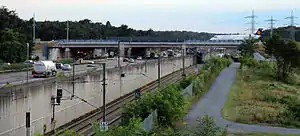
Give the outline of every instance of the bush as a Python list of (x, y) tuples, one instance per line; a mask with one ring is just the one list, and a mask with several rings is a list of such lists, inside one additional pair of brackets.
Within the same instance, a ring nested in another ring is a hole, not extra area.
[(213, 117), (210, 117), (207, 115), (201, 118), (197, 119), (198, 124), (194, 126), (191, 127), (189, 131), (190, 131), (190, 135), (188, 136), (227, 136), (227, 128), (222, 128), (217, 126)]
[(61, 59), (56, 62), (60, 63), (65, 64), (70, 64), (74, 62), (74, 59), (70, 58), (71, 59), (64, 58), (66, 59)]
[[(6, 65), (8, 64), (3, 64), (0, 68), (0, 70), (18, 70), (27, 68), (27, 65), (22, 63), (12, 63), (14, 64)], [(33, 66), (31, 65), (28, 67), (30, 68)]]

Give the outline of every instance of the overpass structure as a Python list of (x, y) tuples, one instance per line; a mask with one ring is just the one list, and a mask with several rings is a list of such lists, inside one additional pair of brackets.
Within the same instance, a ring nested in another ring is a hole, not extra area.
[[(52, 60), (55, 60), (59, 58), (71, 58), (75, 56), (77, 52), (87, 52), (91, 53), (95, 56), (102, 54), (102, 55), (111, 52), (111, 51), (116, 52), (120, 47), (120, 55), (130, 57), (130, 56), (138, 53), (145, 54), (146, 51), (159, 49), (163, 50), (170, 49), (179, 49), (184, 48), (185, 50), (189, 48), (198, 49), (204, 49), (209, 51), (215, 48), (225, 48), (229, 52), (235, 52), (240, 44), (242, 43), (242, 40), (208, 40), (204, 41), (198, 40), (188, 40), (181, 42), (156, 41), (134, 41), (126, 42), (114, 40), (59, 40), (55, 41), (48, 42), (52, 44), (38, 45), (44, 47), (39, 47), (39, 49), (42, 49), (42, 53), (39, 53), (43, 56), (41, 57)], [(140, 55), (138, 56), (144, 56)]]

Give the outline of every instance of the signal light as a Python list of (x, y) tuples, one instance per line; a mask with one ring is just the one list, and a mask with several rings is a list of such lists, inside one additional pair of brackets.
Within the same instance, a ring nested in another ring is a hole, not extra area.
[(60, 104), (62, 96), (62, 91), (63, 91), (60, 87), (58, 90), (57, 88), (57, 94), (56, 101), (59, 105)]

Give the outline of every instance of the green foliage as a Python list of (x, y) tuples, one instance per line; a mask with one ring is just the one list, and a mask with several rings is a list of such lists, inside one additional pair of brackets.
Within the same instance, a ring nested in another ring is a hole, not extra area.
[(66, 64), (70, 64), (74, 62), (74, 59), (71, 58), (71, 59), (64, 58), (66, 59), (61, 59), (57, 62), (59, 63)]
[(207, 115), (201, 118), (197, 119), (198, 124), (189, 129), (190, 132), (190, 135), (188, 136), (227, 136), (227, 128), (218, 127), (213, 117), (210, 117)]
[[(0, 66), (0, 70), (18, 70), (27, 68), (27, 65), (22, 63), (14, 63), (9, 65), (5, 64), (4, 64)], [(33, 67), (31, 65), (30, 64), (29, 68)]]
[(95, 131), (95, 136), (147, 136), (148, 134), (141, 126), (141, 119), (139, 118), (131, 118), (128, 125), (126, 126), (117, 126), (107, 130), (108, 131), (103, 131), (103, 130), (98, 123), (94, 123), (93, 125), (94, 133)]
[(267, 39), (264, 44), (265, 44), (265, 49), (268, 54), (275, 57), (276, 59), (276, 74), (277, 80), (281, 80), (285, 81), (288, 77), (289, 75), (292, 71), (300, 66), (300, 49), (299, 47), (295, 41), (285, 41), (279, 36), (277, 35), (275, 35), (270, 38)]
[(258, 40), (254, 38), (250, 38), (245, 40), (244, 40), (241, 45), (240, 45), (238, 50), (241, 51), (241, 55), (244, 56), (253, 56), (254, 51), (255, 47), (255, 43), (259, 41)]
[[(26, 42), (29, 42), (33, 38), (27, 37), (27, 36), (25, 32), (27, 30), (26, 23), (18, 17), (16, 13), (13, 11), (11, 11), (5, 7), (0, 7), (0, 13), (1, 11), (0, 20), (0, 48), (1, 52), (0, 56), (0, 60), (4, 62), (14, 63), (15, 62), (21, 62), (25, 60), (26, 56)], [(32, 49), (32, 46), (30, 46), (30, 53)]]

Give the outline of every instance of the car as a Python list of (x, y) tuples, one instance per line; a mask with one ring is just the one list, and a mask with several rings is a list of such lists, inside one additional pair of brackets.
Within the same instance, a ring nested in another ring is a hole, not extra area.
[(139, 56), (138, 55), (137, 60), (142, 60), (142, 58), (143, 57)]
[(62, 69), (63, 65), (62, 63), (56, 63), (56, 69)]
[(71, 70), (72, 68), (70, 64), (63, 64), (63, 67), (61, 69), (65, 71)]
[(87, 67), (96, 67), (96, 65), (94, 64), (88, 64)]
[(133, 58), (130, 58), (129, 61), (129, 63), (134, 63), (135, 62)]
[(129, 59), (128, 58), (124, 58), (123, 61), (124, 62), (129, 62)]
[(88, 61), (88, 64), (95, 64), (95, 62), (93, 61)]
[(32, 60), (26, 60), (25, 59), (24, 64), (33, 64), (36, 63)]

